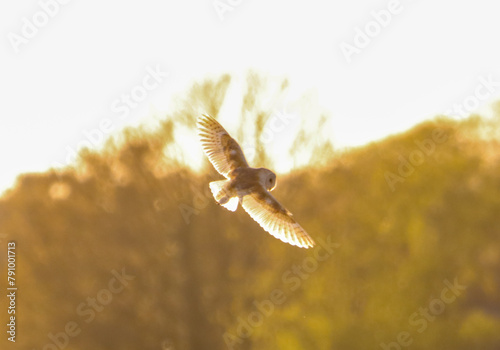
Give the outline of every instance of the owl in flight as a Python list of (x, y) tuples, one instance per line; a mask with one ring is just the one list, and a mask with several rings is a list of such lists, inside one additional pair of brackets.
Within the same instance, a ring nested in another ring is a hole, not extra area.
[(276, 175), (270, 170), (263, 168), (250, 168), (239, 145), (215, 119), (209, 116), (204, 115), (197, 120), (198, 133), (203, 150), (217, 171), (227, 179), (210, 182), (209, 186), (216, 201), (230, 211), (236, 211), (239, 202), (246, 212), (265, 230), (275, 237), (287, 243), (305, 248), (313, 247), (315, 243), (302, 227), (296, 222), (292, 214), (277, 201), (270, 193), (276, 186)]

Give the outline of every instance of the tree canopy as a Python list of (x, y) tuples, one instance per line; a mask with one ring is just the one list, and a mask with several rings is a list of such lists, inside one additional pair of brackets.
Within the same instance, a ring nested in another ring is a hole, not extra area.
[[(155, 130), (127, 129), (120, 140), (110, 140), (103, 151), (81, 150), (78, 164), (61, 170), (19, 175), (17, 185), (0, 199), (1, 253), (5, 262), (6, 241), (16, 241), (18, 260), (19, 346), (26, 349), (239, 349), (401, 349), (496, 349), (500, 348), (500, 160), (497, 120), (485, 120), (475, 115), (461, 122), (440, 117), (366, 146), (341, 151), (314, 137), (326, 116), (316, 115), (314, 127), (297, 135), (290, 153), (293, 157), (304, 151), (310, 162), (278, 177), (278, 185), (274, 193), (319, 244), (308, 250), (289, 246), (267, 234), (242, 210), (232, 213), (215, 204), (207, 183), (220, 177), (206, 161), (202, 171), (193, 170), (177, 156), (176, 130), (181, 126), (193, 131), (200, 111), (217, 117), (225, 99), (230, 77), (226, 77), (197, 84)], [(239, 131), (232, 136), (253, 142), (255, 153), (251, 166), (274, 168), (262, 139), (274, 111), (261, 90), (270, 83), (251, 74), (243, 98)], [(283, 94), (288, 85), (285, 80), (276, 85), (276, 95)], [(256, 125), (251, 135), (243, 127), (249, 123)], [(181, 151), (201, 153), (201, 147)], [(2, 310), (6, 310), (7, 298), (2, 298)]]

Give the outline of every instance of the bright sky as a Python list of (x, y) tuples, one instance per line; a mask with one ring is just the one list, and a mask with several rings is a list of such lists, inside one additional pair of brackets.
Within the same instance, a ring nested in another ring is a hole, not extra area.
[[(360, 145), (406, 129), (423, 120), (444, 112), (456, 105), (466, 111), (485, 111), (489, 104), (500, 97), (499, 1), (490, 0), (412, 0), (269, 1), (259, 0), (125, 1), (31, 0), (2, 2), (0, 6), (0, 22), (2, 26), (0, 81), (2, 100), (0, 104), (0, 155), (3, 165), (0, 174), (0, 192), (11, 186), (19, 173), (45, 170), (57, 163), (64, 163), (69, 151), (85, 143), (91, 130), (100, 128), (106, 136), (128, 125), (136, 125), (172, 108), (172, 97), (188, 88), (194, 82), (228, 73), (243, 80), (249, 69), (274, 77), (289, 78), (293, 91), (317, 96), (319, 104), (332, 116), (327, 126), (336, 147)], [(135, 93), (135, 100), (121, 100), (121, 95)], [(97, 145), (103, 141), (94, 135)]]

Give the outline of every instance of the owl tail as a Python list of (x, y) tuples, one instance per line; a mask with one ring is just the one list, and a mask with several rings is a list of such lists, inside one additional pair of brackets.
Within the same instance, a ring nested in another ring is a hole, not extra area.
[(230, 197), (230, 196), (225, 189), (226, 183), (227, 185), (228, 180), (221, 180), (217, 181), (209, 182), (209, 186), (214, 197), (217, 202), (221, 205), (227, 209), (231, 211), (235, 211), (238, 206), (238, 197)]

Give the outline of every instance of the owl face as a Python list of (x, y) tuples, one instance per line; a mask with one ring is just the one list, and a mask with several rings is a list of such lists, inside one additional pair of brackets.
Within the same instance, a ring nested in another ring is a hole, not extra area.
[(264, 168), (262, 168), (258, 169), (260, 170), (259, 176), (261, 184), (269, 191), (271, 191), (275, 188), (277, 183), (276, 176), (273, 172), (269, 170)]

